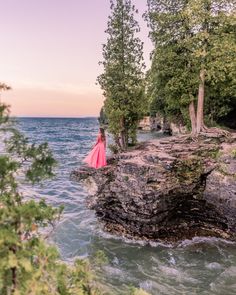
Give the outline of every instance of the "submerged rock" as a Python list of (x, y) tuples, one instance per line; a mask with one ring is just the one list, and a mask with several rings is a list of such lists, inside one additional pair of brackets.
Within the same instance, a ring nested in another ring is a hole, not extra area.
[(83, 166), (78, 170), (72, 172), (72, 178), (77, 181), (83, 181), (89, 191), (88, 204), (89, 208), (94, 209), (97, 215), (102, 222), (106, 231), (132, 238), (153, 241), (160, 241), (173, 242), (196, 236), (214, 236), (232, 240), (236, 240), (236, 158), (232, 151), (236, 148), (236, 139), (232, 137), (231, 143), (226, 143), (224, 138), (206, 136), (194, 141), (190, 138), (186, 137), (167, 138), (160, 140), (154, 140), (141, 144), (135, 148), (110, 159), (107, 167), (96, 170)]

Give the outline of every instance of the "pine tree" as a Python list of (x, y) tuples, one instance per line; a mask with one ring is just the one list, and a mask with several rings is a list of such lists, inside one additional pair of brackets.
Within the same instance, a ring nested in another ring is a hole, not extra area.
[(136, 35), (140, 30), (137, 22), (134, 18), (134, 14), (138, 12), (132, 4), (131, 0), (111, 0), (111, 15), (108, 22), (108, 27), (106, 31), (108, 35), (107, 43), (103, 47), (103, 60), (102, 64), (105, 71), (98, 77), (98, 81), (104, 93), (105, 99), (104, 107), (105, 113), (109, 123), (109, 131), (113, 134), (115, 141), (122, 149), (126, 149), (129, 142), (136, 143), (136, 131), (138, 122), (142, 116), (147, 105), (145, 100), (143, 71), (144, 67), (143, 58), (143, 44)]
[[(152, 0), (148, 0), (148, 5), (149, 9), (146, 15), (151, 27), (151, 36), (155, 46), (153, 57), (152, 67), (149, 74), (150, 80), (149, 84), (154, 85), (150, 88), (150, 92), (154, 100), (163, 100), (165, 111), (169, 114), (181, 114), (183, 119), (187, 118), (187, 109), (188, 111), (188, 117), (191, 121), (192, 133), (195, 134), (208, 130), (205, 126), (204, 121), (204, 102), (218, 107), (222, 111), (227, 112), (227, 101), (230, 95), (234, 95), (235, 85), (236, 63), (235, 54), (236, 50), (235, 17), (235, 0), (182, 0), (178, 1), (174, 0), (166, 1)], [(195, 110), (197, 105), (197, 113)]]

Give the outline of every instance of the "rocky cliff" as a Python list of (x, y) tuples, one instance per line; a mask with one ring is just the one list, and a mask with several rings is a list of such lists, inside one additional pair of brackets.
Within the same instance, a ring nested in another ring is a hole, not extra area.
[(78, 170), (72, 172), (72, 178), (77, 181), (83, 181), (89, 191), (88, 204), (89, 208), (94, 209), (105, 230), (112, 233), (138, 239), (153, 241), (175, 242), (187, 238), (191, 238), (195, 236), (213, 236), (236, 240), (236, 137), (232, 135), (230, 142), (222, 137), (210, 136), (203, 136), (194, 141), (186, 136), (152, 141), (141, 144), (137, 147), (109, 160), (109, 166), (96, 170), (83, 166)]

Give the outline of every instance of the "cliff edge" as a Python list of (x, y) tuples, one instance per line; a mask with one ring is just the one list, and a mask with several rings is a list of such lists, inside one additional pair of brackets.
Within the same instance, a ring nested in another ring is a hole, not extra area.
[(88, 201), (88, 206), (95, 211), (105, 230), (111, 233), (137, 239), (152, 241), (175, 242), (196, 236), (213, 236), (236, 241), (236, 136), (232, 134), (230, 139), (213, 135), (202, 136), (195, 140), (189, 137), (173, 137), (150, 141), (141, 144), (135, 148), (109, 159), (109, 166), (96, 170), (83, 166), (71, 174), (72, 179), (84, 183), (89, 192)]

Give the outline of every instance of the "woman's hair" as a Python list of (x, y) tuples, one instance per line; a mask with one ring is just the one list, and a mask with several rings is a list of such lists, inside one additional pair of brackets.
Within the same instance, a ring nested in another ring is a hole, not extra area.
[(101, 128), (100, 126), (99, 131), (100, 133), (103, 141), (107, 140), (106, 139), (105, 132), (104, 128)]

